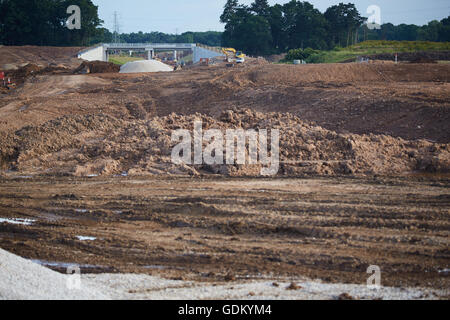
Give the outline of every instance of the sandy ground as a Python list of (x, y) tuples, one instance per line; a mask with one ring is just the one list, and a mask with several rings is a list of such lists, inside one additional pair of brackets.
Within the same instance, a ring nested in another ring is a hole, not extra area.
[(305, 279), (296, 279), (286, 282), (286, 279), (276, 279), (261, 281), (243, 280), (224, 283), (206, 283), (176, 280), (168, 280), (152, 276), (140, 274), (129, 274), (65, 275), (46, 268), (34, 262), (24, 259), (0, 249), (0, 299), (5, 300), (101, 300), (113, 299), (118, 300), (211, 300), (235, 299), (256, 300), (268, 299), (272, 300), (283, 299), (305, 300), (309, 299), (320, 300), (342, 299), (344, 297), (352, 299), (400, 300), (411, 299), (440, 299), (444, 293), (438, 290), (404, 288), (400, 289), (387, 287), (369, 288), (363, 285), (335, 284), (326, 284), (319, 281), (313, 281)]

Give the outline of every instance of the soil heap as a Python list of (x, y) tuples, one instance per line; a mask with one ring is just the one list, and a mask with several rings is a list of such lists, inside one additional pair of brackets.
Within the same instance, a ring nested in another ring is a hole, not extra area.
[(171, 140), (173, 131), (177, 129), (186, 129), (192, 133), (194, 121), (201, 120), (203, 124), (203, 129), (220, 129), (224, 134), (226, 129), (232, 128), (280, 130), (280, 167), (278, 175), (292, 176), (313, 175), (406, 175), (416, 172), (450, 172), (450, 145), (433, 143), (425, 140), (410, 141), (385, 135), (368, 135), (342, 134), (322, 128), (288, 113), (262, 113), (247, 109), (227, 110), (217, 119), (199, 113), (186, 116), (173, 113), (164, 117), (156, 117), (145, 119), (145, 109), (142, 109), (138, 117), (132, 115), (127, 119), (120, 119), (107, 115), (69, 115), (38, 125), (32, 125), (4, 135), (0, 142), (1, 165), (3, 169), (15, 170), (25, 174), (68, 174), (78, 176), (127, 174), (132, 175), (148, 175), (171, 174), (179, 175), (220, 174), (234, 176), (259, 176), (261, 165), (196, 165), (174, 164), (171, 157), (172, 148), (180, 142)]

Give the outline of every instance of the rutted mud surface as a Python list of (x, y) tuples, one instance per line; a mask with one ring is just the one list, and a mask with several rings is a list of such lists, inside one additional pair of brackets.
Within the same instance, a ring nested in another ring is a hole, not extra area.
[[(2, 180), (0, 186), (0, 216), (4, 218), (23, 218), (35, 220), (31, 225), (0, 224), (1, 247), (23, 257), (45, 261), (49, 266), (73, 262), (90, 267), (84, 272), (129, 272), (153, 274), (176, 279), (211, 281), (250, 277), (279, 276), (306, 276), (332, 282), (366, 283), (368, 265), (377, 265), (381, 267), (383, 286), (421, 286), (448, 290), (450, 282), (445, 270), (449, 270), (450, 196), (448, 179), (410, 178), (388, 178), (354, 179), (349, 178), (281, 179), (138, 179), (119, 177), (108, 179), (92, 178), (28, 179)], [(90, 241), (80, 241), (78, 236), (95, 237)]]

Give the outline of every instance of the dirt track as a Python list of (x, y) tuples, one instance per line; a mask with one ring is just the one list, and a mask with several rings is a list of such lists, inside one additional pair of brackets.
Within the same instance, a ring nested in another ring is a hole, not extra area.
[(76, 54), (84, 47), (52, 47), (30, 46), (0, 46), (0, 69), (7, 64), (11, 64), (17, 66), (27, 63), (32, 63), (44, 66), (51, 64), (63, 64), (67, 66), (73, 67), (80, 63), (76, 56)]
[[(32, 226), (0, 224), (1, 247), (26, 258), (91, 265), (82, 272), (128, 272), (145, 273), (189, 280), (220, 281), (249, 276), (253, 278), (306, 276), (336, 283), (342, 282), (364, 284), (367, 277), (366, 270), (369, 265), (377, 265), (381, 267), (383, 285), (432, 287), (447, 290), (449, 286), (448, 272), (450, 257), (448, 249), (450, 200), (448, 192), (448, 180), (431, 180), (419, 178), (401, 179), (207, 179), (167, 179), (96, 178), (92, 179), (68, 179), (2, 180), (0, 186), (0, 216), (11, 218), (26, 218), (36, 220)], [(76, 236), (97, 237), (95, 241), (79, 241)]]

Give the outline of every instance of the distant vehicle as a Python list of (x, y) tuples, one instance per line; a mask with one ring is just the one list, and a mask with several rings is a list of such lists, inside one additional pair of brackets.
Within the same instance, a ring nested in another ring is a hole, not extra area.
[(229, 62), (244, 63), (245, 61), (245, 54), (241, 51), (237, 51), (233, 48), (222, 48), (222, 52), (226, 55), (227, 59), (227, 62)]

